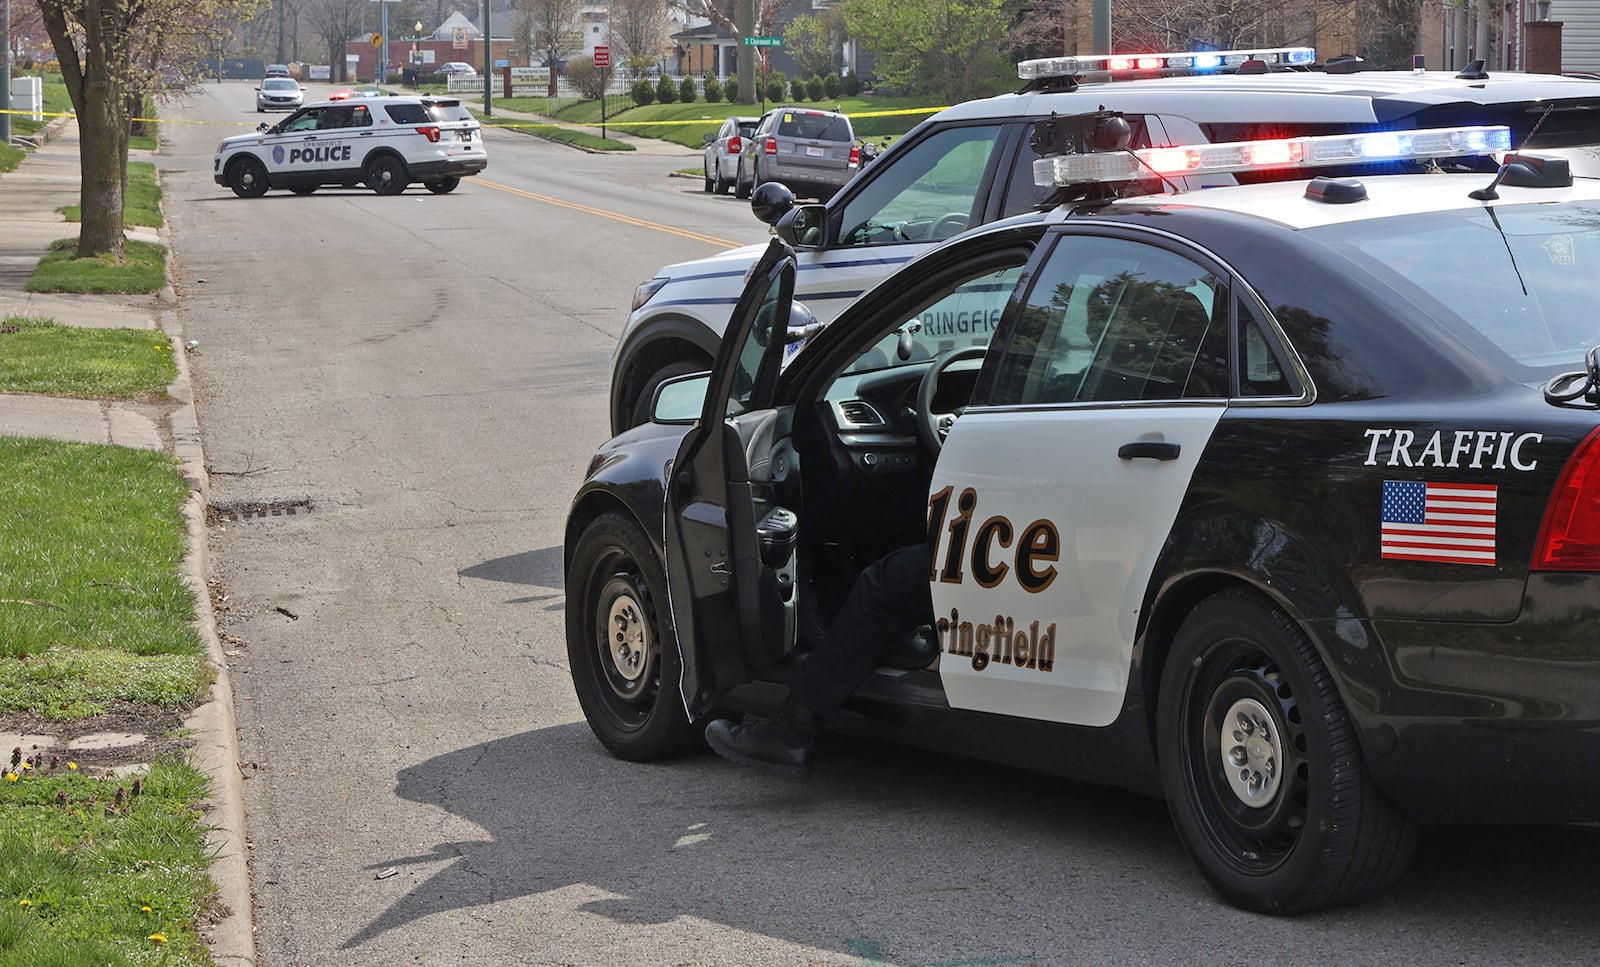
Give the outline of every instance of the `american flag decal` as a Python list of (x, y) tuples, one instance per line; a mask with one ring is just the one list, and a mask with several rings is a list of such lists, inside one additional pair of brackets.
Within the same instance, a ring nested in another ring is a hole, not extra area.
[(1497, 484), (1454, 484), (1408, 481), (1384, 481), (1382, 503), (1381, 558), (1494, 566), (1496, 561)]

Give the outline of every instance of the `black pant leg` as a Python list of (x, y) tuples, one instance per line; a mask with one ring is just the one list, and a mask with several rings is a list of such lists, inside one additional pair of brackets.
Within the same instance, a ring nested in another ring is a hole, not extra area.
[(892, 552), (867, 567), (857, 579), (827, 636), (801, 662), (791, 683), (791, 696), (821, 718), (834, 718), (854, 691), (878, 665), (888, 643), (911, 634), (918, 626), (931, 622), (933, 608), (929, 580), (931, 554), (926, 544), (917, 544)]

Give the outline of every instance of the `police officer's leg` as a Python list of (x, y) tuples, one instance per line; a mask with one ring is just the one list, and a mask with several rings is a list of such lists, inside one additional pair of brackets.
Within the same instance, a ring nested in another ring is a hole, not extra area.
[(791, 682), (791, 701), (785, 711), (794, 725), (806, 725), (807, 716), (825, 720), (837, 716), (847, 700), (881, 662), (886, 649), (898, 639), (905, 638), (931, 619), (933, 609), (929, 582), (930, 552), (926, 544), (918, 544), (896, 550), (868, 566), (858, 577), (827, 636), (800, 663)]
[(825, 719), (837, 715), (850, 695), (876, 668), (887, 646), (897, 638), (908, 635), (931, 617), (932, 607), (928, 577), (930, 553), (926, 545), (916, 545), (891, 553), (868, 567), (856, 581), (829, 634), (800, 662), (778, 720), (770, 723), (714, 721), (705, 730), (709, 746), (728, 759), (792, 780), (805, 779), (809, 769), (813, 739)]

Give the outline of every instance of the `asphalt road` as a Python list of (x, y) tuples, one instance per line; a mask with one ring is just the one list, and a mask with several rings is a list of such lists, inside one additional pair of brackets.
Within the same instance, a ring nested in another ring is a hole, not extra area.
[(743, 202), (702, 195), (700, 181), (666, 177), (698, 155), (596, 157), (516, 134), (489, 130), (490, 169), (448, 196), (334, 190), (242, 200), (210, 181), (216, 140), (254, 125), (249, 84), (220, 84), (169, 110), (160, 161), (182, 305), (213, 488), (212, 563), (239, 707), (262, 965), (347, 965), (1054, 965), (1156, 963), (1259, 964), (1592, 964), (1600, 937), (1600, 833), (1593, 829), (1437, 831), (1426, 839), (1410, 875), (1380, 901), (1293, 921), (1245, 914), (1218, 904), (1189, 864), (1159, 802), (975, 763), (825, 737), (809, 785), (775, 784), (708, 756), (648, 767), (610, 759), (585, 726), (568, 680), (559, 546), (566, 507), (604, 427), (608, 360), (635, 285), (661, 264), (716, 251), (696, 235), (743, 243), (766, 237)]

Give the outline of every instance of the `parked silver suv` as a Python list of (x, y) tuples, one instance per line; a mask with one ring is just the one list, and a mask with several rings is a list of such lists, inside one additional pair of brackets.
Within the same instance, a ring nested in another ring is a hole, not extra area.
[(797, 195), (827, 200), (859, 170), (860, 155), (848, 116), (837, 112), (784, 105), (769, 111), (761, 118), (753, 136), (745, 141), (735, 183), (737, 197), (746, 198), (760, 184), (771, 181), (781, 182)]

